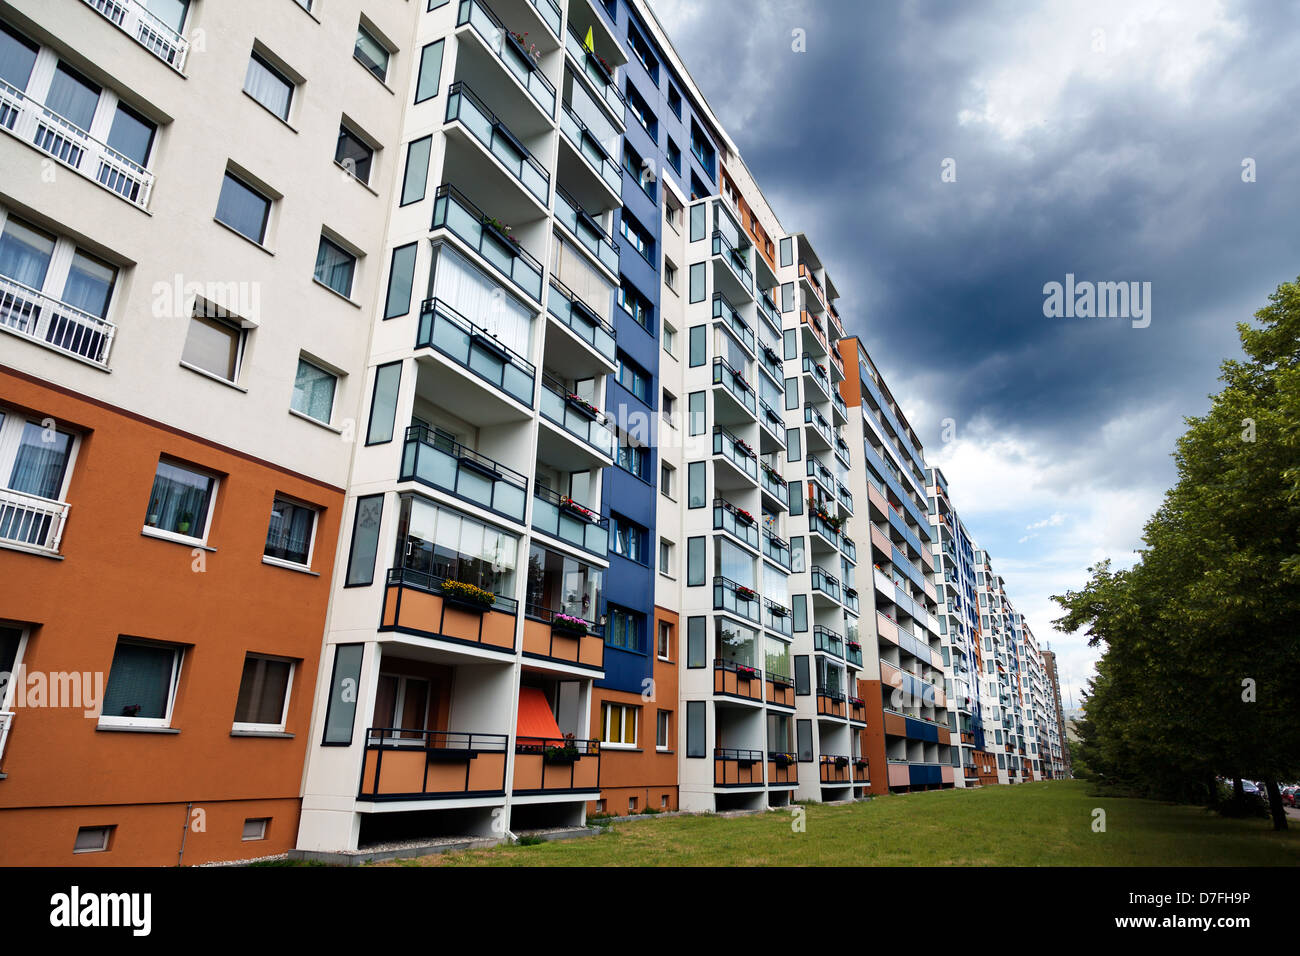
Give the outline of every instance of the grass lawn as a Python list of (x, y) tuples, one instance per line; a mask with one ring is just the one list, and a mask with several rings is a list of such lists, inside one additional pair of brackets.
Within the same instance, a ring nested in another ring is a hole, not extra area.
[[(1267, 820), (1228, 820), (1204, 809), (1132, 799), (1090, 797), (1090, 785), (1076, 780), (970, 790), (950, 790), (886, 797), (844, 806), (807, 805), (805, 833), (792, 832), (790, 809), (727, 819), (709, 815), (671, 817), (614, 824), (610, 831), (591, 838), (436, 855), (378, 864), (384, 866), (613, 866), (999, 865), (1300, 866), (1300, 826), (1276, 835)], [(1105, 809), (1106, 832), (1092, 832), (1093, 808)]]

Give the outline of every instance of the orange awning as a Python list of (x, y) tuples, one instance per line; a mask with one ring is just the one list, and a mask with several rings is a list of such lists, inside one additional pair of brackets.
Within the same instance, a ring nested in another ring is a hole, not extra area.
[(540, 688), (528, 687), (521, 687), (520, 692), (516, 731), (518, 743), (523, 745), (540, 744), (543, 739), (555, 740), (563, 737), (544, 693)]

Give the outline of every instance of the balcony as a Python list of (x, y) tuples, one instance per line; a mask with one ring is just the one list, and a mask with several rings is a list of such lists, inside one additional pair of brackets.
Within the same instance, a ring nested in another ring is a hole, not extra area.
[[(607, 426), (608, 418), (576, 394), (570, 392), (562, 383), (543, 372), (540, 408), (543, 417), (562, 428), (568, 435), (572, 436), (601, 458), (612, 460), (613, 452), (613, 434)], [(609, 461), (596, 461), (595, 466), (604, 466)]]
[(457, 82), (450, 85), (447, 91), (448, 98), (445, 122), (458, 122), (501, 163), (518, 182), (544, 206), (548, 200), (550, 176), (546, 169), (505, 125), (465, 83)]
[(818, 687), (817, 692), (817, 712), (819, 716), (841, 719), (845, 719), (847, 710), (845, 693), (842, 691)]
[(786, 451), (786, 439), (784, 421), (780, 413), (766, 401), (761, 396), (758, 400), (758, 407), (757, 416), (763, 431), (760, 436), (763, 440), (761, 444), (765, 454), (775, 451)]
[(859, 613), (860, 609), (860, 605), (858, 593), (855, 589), (846, 586), (844, 589), (844, 597), (843, 602), (848, 610), (855, 615)]
[(854, 502), (852, 494), (845, 485), (837, 480), (836, 485), (836, 496), (839, 501), (847, 510), (851, 514), (853, 511)]
[(765, 494), (769, 495), (778, 503), (780, 510), (789, 511), (789, 487), (777, 470), (764, 462), (760, 462), (760, 485)]
[(715, 321), (723, 323), (751, 355), (755, 353), (755, 340), (753, 332), (749, 325), (744, 321), (731, 303), (719, 292), (715, 292), (712, 299), (712, 316)]
[(861, 698), (850, 696), (847, 698), (848, 704), (848, 712), (850, 721), (864, 724), (867, 723), (866, 710), (865, 702)]
[(838, 603), (841, 597), (841, 591), (838, 579), (829, 574), (824, 568), (814, 565), (811, 569), (811, 582), (814, 595), (821, 593)]
[(388, 728), (369, 728), (358, 796), (360, 801), (430, 800), (504, 796), (508, 736), (503, 734), (472, 733)]
[(527, 498), (527, 480), (525, 476), (484, 455), (455, 442), (436, 437), (434, 431), (423, 425), (413, 425), (406, 429), (401, 470), (398, 481), (417, 481), (452, 495), (517, 522), (523, 522)]
[(188, 41), (171, 27), (154, 15), (138, 0), (85, 0), (86, 4), (98, 12), (160, 60), (170, 66), (177, 72), (183, 74), (189, 47)]
[(797, 759), (795, 753), (779, 752), (768, 752), (768, 784), (772, 787), (793, 787), (798, 785), (798, 768)]
[(530, 737), (517, 739), (511, 791), (515, 796), (572, 793), (597, 793), (599, 789), (600, 751), (599, 741), (570, 738), (542, 738)]
[[(530, 408), (534, 405), (533, 397), (536, 369), (532, 364), (502, 344), (486, 330), (474, 324), (437, 298), (427, 300), (422, 304), (415, 346), (416, 350), (430, 348), (441, 354), (456, 366), (491, 386), (494, 391)], [(465, 398), (463, 389), (451, 389)]]
[(782, 322), (780, 312), (773, 297), (770, 289), (760, 289), (757, 296), (758, 308), (758, 313), (761, 318), (766, 321), (773, 332), (779, 337), (782, 332)]
[(621, 132), (624, 127), (626, 102), (615, 81), (613, 69), (596, 53), (586, 48), (582, 39), (575, 33), (570, 25), (565, 37), (565, 49), (573, 64), (586, 81), (595, 97), (617, 123)]
[[(839, 548), (840, 535), (837, 527), (833, 522), (838, 521), (838, 518), (831, 518), (822, 508), (821, 504), (810, 501), (808, 515), (809, 531), (819, 536), (824, 541), (823, 548), (828, 545), (831, 550), (835, 550)], [(813, 538), (812, 544), (817, 545), (817, 539)]]
[(720, 576), (713, 578), (714, 609), (726, 611), (755, 623), (760, 623), (759, 602), (757, 592), (746, 586), (738, 584), (730, 579)]
[(815, 455), (809, 454), (806, 459), (806, 476), (820, 483), (828, 496), (835, 495), (836, 480), (833, 473)]
[(714, 786), (721, 788), (744, 787), (760, 787), (764, 786), (763, 773), (764, 756), (762, 751), (730, 748), (716, 748), (714, 752)]
[[(819, 411), (810, 404), (804, 404), (804, 420), (809, 429), (807, 433), (808, 444), (810, 449), (825, 450), (833, 447), (833, 435), (829, 424)], [(833, 485), (827, 490), (834, 491)], [(821, 441), (817, 441), (819, 437)]]
[(616, 281), (619, 273), (620, 248), (604, 229), (598, 220), (585, 211), (577, 201), (557, 185), (555, 203), (555, 217), (594, 258), (602, 266), (611, 274), (612, 279)]
[(495, 222), (450, 184), (444, 184), (436, 190), (432, 230), (444, 228), (464, 242), (498, 272), (509, 280), (526, 295), (539, 304), (542, 300), (542, 265), (511, 237), (499, 229)]
[(603, 559), (608, 556), (608, 519), (574, 501), (570, 498), (540, 485), (535, 485), (532, 522), (532, 527), (559, 540), (589, 552)]
[(514, 656), (517, 603), (512, 599), (495, 594), (492, 606), (475, 605), (443, 594), (441, 588), (443, 578), (429, 573), (397, 567), (388, 570), (384, 603), (379, 631), (410, 634)]
[(141, 209), (147, 209), (154, 181), (154, 174), (38, 102), (6, 82), (0, 81), (0, 127), (21, 141), (53, 157), (56, 161)]
[(756, 414), (756, 397), (752, 387), (740, 372), (736, 371), (722, 356), (716, 356), (712, 362), (712, 381), (715, 386), (724, 386), (731, 397), (742, 412), (746, 412), (751, 416)]
[(766, 699), (768, 704), (792, 709), (796, 707), (795, 692), (795, 684), (793, 678), (773, 673), (769, 670), (766, 682)]
[(752, 447), (726, 429), (715, 426), (713, 433), (713, 455), (723, 457), (751, 482), (756, 484), (758, 479), (757, 457)]
[(845, 660), (850, 664), (860, 668), (863, 663), (862, 644), (852, 641), (845, 641)]
[(728, 268), (719, 274), (730, 276), (736, 287), (738, 298), (752, 298), (754, 286), (753, 274), (744, 255), (738, 250), (734, 248), (720, 231), (715, 230), (712, 235), (712, 255), (723, 260)]
[(846, 755), (822, 754), (819, 761), (820, 767), (820, 782), (824, 785), (842, 785), (846, 786), (851, 783), (850, 772), (850, 758)]
[(534, 60), (514, 39), (513, 35), (481, 0), (460, 0), (457, 23), (458, 28), (469, 24), (497, 59), (528, 93), (549, 118), (555, 118), (556, 90)]
[[(802, 361), (802, 370), (816, 389), (816, 391), (807, 396), (819, 402), (830, 401), (831, 389), (825, 366), (815, 361), (811, 355), (804, 354)], [(829, 427), (829, 422), (826, 426), (827, 436), (827, 446), (830, 446)], [(806, 404), (805, 408), (811, 407)]]
[(812, 270), (805, 263), (799, 262), (799, 275), (814, 297), (820, 307), (820, 311), (827, 311), (829, 307), (821, 286)]
[(791, 570), (791, 557), (790, 546), (788, 542), (764, 530), (762, 537), (762, 553), (787, 570)]
[(616, 334), (613, 326), (601, 318), (591, 307), (556, 278), (551, 277), (547, 302), (547, 311), (575, 335), (599, 354), (612, 369), (616, 362)]
[(618, 161), (609, 155), (595, 134), (583, 120), (575, 113), (567, 103), (562, 103), (559, 119), (560, 129), (578, 154), (609, 190), (616, 196), (621, 196), (622, 186), (622, 173)]
[(723, 499), (714, 499), (713, 504), (713, 529), (726, 532), (741, 542), (756, 550), (759, 548), (759, 536), (757, 523), (753, 515)]
[(792, 637), (792, 614), (790, 609), (769, 599), (764, 599), (763, 625), (773, 632)]
[(604, 630), (600, 625), (545, 607), (529, 604), (526, 608), (523, 638), (523, 653), (527, 657), (603, 672)]
[(827, 653), (839, 658), (844, 659), (844, 642), (841, 636), (821, 625), (815, 625), (813, 629), (814, 643), (814, 650)]
[(111, 323), (40, 293), (8, 278), (0, 275), (0, 328), (36, 343), (106, 369), (109, 351), (117, 328)]
[(806, 311), (800, 311), (801, 328), (804, 330), (803, 343), (805, 353), (823, 355), (829, 353), (829, 348), (821, 320), (816, 316)]
[(853, 780), (855, 784), (869, 784), (870, 780), (870, 776), (869, 759), (858, 755), (853, 762)]
[(70, 504), (8, 489), (0, 489), (0, 545), (52, 556), (58, 554)]

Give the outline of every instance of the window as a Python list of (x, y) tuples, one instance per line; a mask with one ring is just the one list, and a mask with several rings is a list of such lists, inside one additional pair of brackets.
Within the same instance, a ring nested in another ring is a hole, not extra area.
[(640, 653), (644, 652), (642, 635), (644, 616), (631, 611), (610, 607), (608, 611), (608, 634), (606, 643), (610, 646)]
[(680, 147), (670, 136), (667, 141), (666, 157), (670, 166), (680, 175), (682, 171), (682, 155)]
[(702, 461), (688, 463), (688, 509), (705, 508), (707, 503), (707, 463)]
[[(431, 588), (443, 580), (453, 580), (476, 586), (497, 595), (513, 595), (520, 538), (453, 509), (437, 505), (426, 499), (409, 495), (401, 497), (392, 567), (402, 568), (407, 579)], [(545, 582), (546, 572), (538, 568), (536, 582), (529, 568), (529, 603), (571, 613), (568, 606), (562, 607), (547, 603), (547, 596), (538, 593)], [(577, 589), (580, 576), (575, 573), (570, 580), (573, 590)]]
[(247, 332), (238, 323), (223, 316), (211, 316), (202, 313), (210, 311), (196, 302), (182, 355), (182, 363), (232, 383), (238, 380)]
[(620, 431), (618, 435), (618, 445), (616, 462), (620, 468), (648, 482), (650, 454), (648, 449), (641, 445), (634, 443), (630, 436)]
[(664, 264), (664, 283), (666, 287), (675, 292), (677, 291), (678, 277), (678, 267), (669, 260), (665, 259)]
[(656, 749), (660, 751), (666, 751), (670, 749), (670, 719), (671, 715), (669, 711), (659, 710), (657, 714), (656, 743)]
[(694, 436), (704, 434), (706, 429), (706, 392), (693, 392), (688, 395), (688, 430), (690, 435)]
[(286, 723), (290, 689), (295, 665), (291, 660), (268, 657), (250, 653), (246, 655), (234, 716), (234, 730), (283, 732)]
[(335, 161), (357, 180), (363, 183), (369, 182), (374, 153), (374, 149), (353, 132), (345, 125), (341, 123), (336, 148)]
[(302, 567), (309, 567), (314, 539), (316, 509), (277, 496), (273, 502), (264, 552), (264, 557)]
[(690, 367), (698, 367), (704, 365), (708, 359), (707, 326), (693, 326), (688, 332), (689, 355), (688, 360)]
[(629, 284), (628, 280), (624, 278), (617, 292), (617, 299), (619, 306), (641, 326), (648, 332), (653, 328), (653, 307), (647, 298)]
[(298, 364), (291, 403), (291, 408), (301, 414), (326, 424), (330, 422), (332, 415), (332, 406), (338, 382), (337, 376), (300, 357)]
[(661, 414), (665, 423), (672, 427), (676, 428), (676, 397), (666, 389), (661, 389)]
[(682, 102), (682, 98), (680, 93), (675, 86), (669, 83), (667, 94), (667, 102), (670, 109), (676, 117), (681, 118)]
[(629, 45), (635, 55), (644, 67), (650, 78), (657, 87), (659, 64), (650, 47), (637, 30), (629, 22), (628, 37)]
[(673, 625), (667, 621), (660, 621), (658, 625), (657, 656), (663, 660), (671, 660), (672, 636)]
[(45, 104), (46, 108), (64, 118), (83, 130), (89, 131), (102, 92), (100, 87), (86, 79), (61, 61), (56, 66)]
[(426, 190), (429, 162), (432, 140), (431, 135), (411, 142), (408, 146), (400, 204), (404, 206), (423, 200)]
[(676, 353), (676, 338), (677, 332), (673, 327), (665, 323), (662, 330), (662, 342), (664, 352), (670, 356), (675, 357)]
[(411, 243), (394, 249), (392, 253), (384, 315), (385, 319), (408, 314), (410, 310), (418, 244)]
[(350, 745), (357, 703), (355, 689), (358, 685), (364, 649), (363, 644), (344, 644), (336, 646), (329, 692), (325, 725), (322, 741), (324, 745)]
[(290, 110), (294, 84), (278, 70), (269, 64), (265, 58), (254, 51), (250, 56), (244, 84), (244, 91), (275, 115), (287, 122)]
[(220, 191), (215, 219), (254, 242), (263, 245), (272, 201), (227, 171)]
[(676, 469), (671, 465), (665, 462), (661, 462), (661, 474), (660, 479), (661, 493), (671, 500), (675, 500), (675, 473)]
[(104, 826), (102, 827), (79, 827), (75, 838), (73, 852), (77, 854), (83, 853), (102, 852), (109, 850), (112, 836), (115, 830), (115, 826)]
[(652, 165), (641, 157), (626, 141), (624, 147), (623, 164), (626, 171), (637, 183), (651, 200), (656, 200), (657, 195), (656, 178)]
[(785, 267), (793, 266), (793, 240), (791, 237), (781, 238), (779, 243), (780, 257), (780, 266)]
[(648, 263), (654, 266), (654, 239), (644, 227), (632, 217), (625, 208), (620, 215), (620, 231), (622, 235)]
[(437, 96), (440, 80), (440, 73), (443, 57), (443, 40), (438, 40), (422, 48), (414, 102), (417, 104)]
[[(148, 160), (156, 131), (156, 125), (120, 102), (117, 106), (107, 140), (108, 145), (141, 166), (147, 166)], [(139, 183), (134, 183), (134, 188), (126, 197), (134, 200), (138, 192)], [(124, 182), (118, 192), (125, 188)]]
[[(0, 486), (16, 492), (58, 501), (63, 500), (69, 462), (75, 439), (71, 433), (46, 428), (42, 422), (30, 421), (23, 415), (0, 411)], [(43, 543), (50, 530), (48, 519), (33, 520), (32, 527), (19, 527), (20, 518), (6, 519), (4, 511), (0, 511), (0, 538), (34, 544)]]
[(6, 25), (0, 23), (0, 79), (21, 91), (26, 90), (39, 50), (37, 45), (9, 29)]
[(705, 667), (707, 662), (706, 639), (706, 617), (692, 617), (688, 619), (687, 650), (687, 668), (697, 669)]
[(386, 80), (390, 52), (388, 48), (373, 36), (364, 24), (359, 24), (354, 49), (354, 58), (378, 79), (382, 82)]
[(652, 139), (657, 142), (658, 132), (658, 124), (657, 119), (644, 99), (638, 92), (629, 78), (626, 87), (626, 101), (628, 109)]
[(659, 572), (667, 576), (671, 576), (674, 570), (673, 564), (675, 547), (671, 541), (661, 538), (659, 550)]
[(705, 547), (706, 537), (688, 537), (687, 552), (687, 586), (703, 586), (705, 582)]
[(118, 641), (107, 680), (99, 723), (109, 726), (167, 727), (171, 719), (182, 656), (181, 646), (121, 637)]
[(706, 701), (687, 701), (687, 732), (686, 757), (691, 758), (702, 758), (707, 756), (706, 745)]
[(623, 353), (619, 353), (617, 359), (617, 379), (620, 385), (644, 403), (649, 404), (650, 400), (650, 380), (648, 375), (626, 357)]
[(356, 262), (356, 257), (322, 235), (320, 241), (314, 275), (315, 279), (346, 298), (350, 298)]
[(211, 513), (215, 498), (217, 478), (184, 465), (159, 459), (146, 515), (145, 532), (157, 536), (177, 536), (202, 543), (206, 541)]
[(814, 756), (811, 726), (812, 722), (808, 719), (797, 719), (796, 724), (796, 753), (798, 762), (813, 762)]
[(706, 266), (703, 262), (690, 265), (689, 276), (689, 302), (695, 303), (704, 301), (706, 290)]
[(604, 702), (602, 702), (602, 732), (601, 741), (604, 746), (622, 749), (633, 749), (637, 743), (637, 733), (640, 707)]
[(692, 118), (691, 127), (691, 151), (711, 179), (716, 178), (716, 151), (707, 136)]
[(612, 512), (609, 520), (610, 536), (609, 551), (633, 561), (644, 564), (648, 562), (649, 556), (647, 552), (648, 540), (648, 529)]
[(265, 840), (270, 818), (249, 818), (244, 821), (241, 837), (241, 841), (248, 842)]

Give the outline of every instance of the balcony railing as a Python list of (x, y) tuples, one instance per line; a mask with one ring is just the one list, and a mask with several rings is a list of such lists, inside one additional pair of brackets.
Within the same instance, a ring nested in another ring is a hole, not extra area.
[(49, 554), (57, 554), (66, 522), (69, 504), (8, 489), (0, 489), (0, 542), (18, 545)]
[(806, 311), (801, 311), (800, 315), (802, 327), (811, 332), (814, 341), (820, 346), (822, 351), (829, 351), (829, 346), (820, 320), (813, 314)]
[(605, 321), (585, 302), (560, 281), (552, 276), (547, 301), (548, 311), (577, 335), (612, 363), (615, 359), (616, 334), (614, 327)]
[(560, 128), (584, 159), (612, 190), (621, 195), (622, 185), (622, 174), (618, 162), (610, 156), (584, 121), (566, 104), (562, 102), (559, 120)]
[(851, 783), (850, 772), (850, 759), (845, 755), (824, 754), (820, 755), (820, 782), (825, 785), (846, 784)]
[(542, 415), (591, 447), (605, 457), (613, 457), (613, 434), (607, 426), (607, 418), (598, 411), (585, 405), (559, 381), (543, 372), (540, 409)]
[(835, 547), (839, 547), (840, 537), (839, 532), (833, 527), (824, 512), (819, 512), (820, 505), (815, 508), (810, 505), (808, 519), (810, 531), (817, 533)]
[(612, 74), (593, 52), (586, 49), (582, 40), (574, 31), (570, 23), (565, 40), (565, 49), (578, 65), (597, 96), (618, 120), (620, 124), (624, 123), (626, 100), (619, 90)]
[(821, 591), (836, 601), (840, 601), (841, 593), (839, 581), (820, 566), (813, 566), (811, 570), (811, 583), (814, 591)]
[(833, 438), (829, 423), (811, 404), (804, 404), (804, 422), (809, 425), (826, 441), (827, 445), (833, 445)]
[(606, 556), (608, 549), (608, 519), (551, 489), (535, 484), (532, 524), (534, 528), (575, 546), (602, 557)]
[(713, 310), (712, 315), (715, 320), (724, 322), (739, 339), (742, 345), (752, 354), (755, 349), (755, 341), (753, 332), (749, 325), (744, 321), (731, 303), (719, 292), (715, 292), (712, 299)]
[(857, 591), (852, 588), (846, 586), (844, 589), (844, 604), (849, 611), (856, 614), (860, 611), (860, 604)]
[(782, 330), (782, 323), (779, 311), (774, 300), (771, 295), (771, 290), (760, 290), (757, 296), (759, 316), (767, 321), (773, 331), (780, 337)]
[(17, 138), (48, 154), (60, 163), (142, 209), (147, 209), (155, 175), (150, 171), (31, 98), (10, 84), (0, 81), (0, 126)]
[(860, 697), (848, 696), (848, 711), (850, 720), (857, 722), (866, 723), (866, 707), (865, 703)]
[[(604, 662), (604, 626), (584, 619), (563, 609), (559, 610), (535, 604), (526, 604), (523, 634), (523, 651), (525, 656), (602, 671)], [(576, 618), (582, 625), (575, 629), (572, 621), (565, 621), (564, 618)]]
[(0, 711), (0, 762), (2, 762), (6, 744), (12, 722), (14, 716), (13, 712), (5, 711)]
[(786, 636), (792, 636), (793, 631), (792, 622), (792, 612), (789, 608), (768, 599), (764, 599), (763, 625), (769, 629)]
[(713, 454), (724, 456), (743, 472), (756, 482), (758, 474), (757, 457), (751, 446), (735, 436), (729, 431), (716, 425), (713, 431)]
[(594, 793), (599, 790), (600, 742), (592, 739), (520, 737), (516, 740), (512, 792), (516, 795), (565, 792), (582, 793)]
[(860, 668), (863, 663), (863, 653), (861, 644), (849, 641), (845, 641), (845, 659), (851, 664)]
[(715, 773), (714, 786), (719, 787), (763, 786), (763, 752), (758, 750), (723, 748), (714, 749)]
[(786, 444), (784, 421), (779, 412), (760, 397), (758, 401), (758, 418), (760, 423), (771, 437), (784, 449)]
[(718, 576), (713, 579), (714, 609), (727, 611), (756, 623), (760, 622), (758, 593), (753, 589), (724, 577)]
[(486, 330), (471, 322), (437, 298), (427, 300), (422, 304), (415, 348), (433, 348), (455, 363), (526, 406), (532, 407), (536, 369), (532, 364), (502, 344)]
[(415, 480), (453, 495), (518, 522), (524, 519), (527, 496), (527, 477), (486, 456), (453, 441), (437, 437), (436, 432), (424, 425), (413, 425), (406, 429), (400, 481)]
[(372, 727), (368, 732), (358, 798), (365, 801), (422, 800), (504, 795), (508, 735), (502, 734), (452, 732), (415, 729)]
[(152, 13), (138, 0), (85, 0), (86, 3), (134, 39), (155, 56), (179, 72), (183, 73), (189, 45), (186, 39)]
[(788, 542), (765, 531), (762, 537), (762, 550), (764, 554), (788, 570), (791, 568), (791, 559), (790, 546)]
[(713, 375), (712, 380), (714, 385), (724, 385), (735, 399), (752, 414), (756, 413), (756, 398), (753, 388), (739, 371), (735, 370), (722, 356), (718, 356), (713, 359), (712, 365)]
[(756, 550), (759, 546), (759, 537), (757, 520), (750, 514), (720, 498), (713, 500), (713, 530), (723, 530)]
[(618, 246), (595, 218), (586, 212), (579, 203), (557, 185), (556, 191), (555, 210), (556, 217), (603, 266), (616, 275), (619, 271), (620, 251)]
[(789, 487), (779, 473), (773, 469), (763, 468), (760, 464), (760, 483), (765, 490), (780, 501), (783, 509), (788, 510), (789, 506)]
[(851, 514), (854, 505), (853, 496), (847, 487), (842, 482), (836, 481), (836, 495), (838, 499), (848, 510)]
[(546, 169), (474, 92), (469, 86), (462, 82), (457, 82), (448, 87), (446, 122), (458, 121), (481, 143), (487, 148), (534, 197), (545, 205), (548, 198), (550, 176)]
[(110, 349), (116, 330), (114, 324), (47, 296), (8, 278), (0, 275), (0, 327), (35, 342), (106, 368)]
[(785, 752), (768, 752), (768, 784), (774, 786), (792, 786), (798, 784), (798, 765), (795, 753)]
[(821, 625), (814, 625), (814, 650), (828, 653), (840, 658), (844, 657), (844, 644), (841, 636)]
[(836, 482), (833, 472), (823, 464), (817, 456), (809, 454), (806, 460), (806, 472), (807, 476), (821, 482), (828, 494), (834, 494)]
[(781, 357), (773, 347), (764, 343), (759, 349), (758, 356), (761, 366), (777, 384), (781, 386), (781, 391), (784, 392), (784, 381)]
[(510, 41), (507, 29), (493, 11), (479, 0), (460, 0), (458, 11), (457, 27), (470, 24), (500, 61), (550, 117), (554, 118), (556, 95), (554, 87), (534, 60)]
[(432, 229), (446, 228), (477, 252), (492, 266), (527, 295), (540, 303), (542, 290), (542, 265), (516, 242), (490, 224), (487, 216), (454, 187), (449, 184), (444, 184), (436, 190)]
[(729, 268), (746, 291), (752, 294), (754, 286), (754, 280), (753, 273), (744, 257), (738, 250), (734, 249), (725, 237), (720, 231), (714, 230), (712, 237), (712, 254), (725, 260)]

